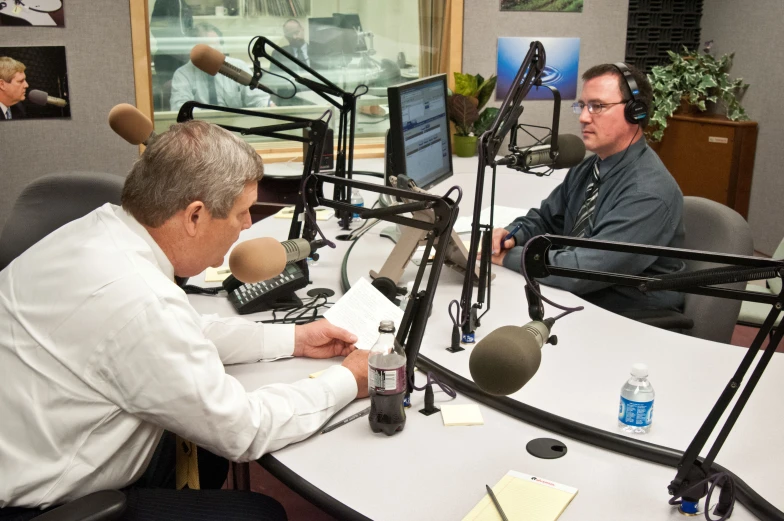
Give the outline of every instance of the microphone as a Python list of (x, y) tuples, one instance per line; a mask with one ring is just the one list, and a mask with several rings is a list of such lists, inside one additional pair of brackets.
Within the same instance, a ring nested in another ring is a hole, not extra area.
[(123, 103), (114, 106), (109, 113), (108, 122), (113, 131), (132, 145), (147, 144), (156, 135), (153, 131), (153, 125), (150, 119), (142, 113), (135, 107), (127, 103)]
[[(318, 240), (312, 242), (305, 239), (294, 239), (281, 242), (268, 237), (249, 240), (239, 244), (233, 249), (229, 260), (229, 264), (233, 277), (243, 283), (254, 283), (266, 280), (276, 276), (283, 272), (286, 265), (306, 259), (317, 249), (325, 245), (324, 241)], [(229, 285), (237, 284), (232, 280)], [(224, 282), (224, 287), (228, 286)]]
[(523, 171), (542, 166), (550, 167), (555, 169), (570, 168), (580, 163), (585, 158), (585, 145), (580, 137), (570, 134), (565, 134), (558, 137), (559, 154), (555, 160), (550, 157), (551, 149), (549, 136), (542, 145), (532, 146), (506, 156), (498, 161), (496, 165), (505, 165)]
[(538, 369), (541, 361), (541, 347), (548, 342), (554, 319), (550, 318), (541, 321), (532, 321), (523, 326), (504, 326), (493, 331), (483, 339), (474, 347), (469, 360), (469, 370), (474, 381), (479, 388), (492, 395), (510, 395), (522, 388), (534, 375)]
[(220, 74), (227, 77), (235, 82), (253, 89), (257, 88), (269, 94), (278, 96), (278, 94), (254, 80), (251, 74), (229, 63), (225, 60), (226, 56), (219, 51), (205, 44), (198, 44), (192, 48), (190, 55), (190, 59), (194, 66), (206, 73), (212, 76)]
[(40, 105), (44, 105), (48, 104), (63, 108), (67, 105), (67, 101), (63, 99), (55, 97), (49, 96), (46, 92), (38, 90), (30, 90), (28, 93), (28, 97), (29, 101), (35, 104)]

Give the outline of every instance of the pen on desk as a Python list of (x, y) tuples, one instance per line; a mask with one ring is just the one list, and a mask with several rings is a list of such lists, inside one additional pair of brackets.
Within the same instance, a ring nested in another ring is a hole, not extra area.
[(522, 228), (522, 222), (520, 222), (505, 236), (501, 242), (501, 247), (502, 251), (504, 249), (504, 245), (508, 240), (512, 239), (517, 232)]
[(491, 488), (489, 485), (486, 485), (487, 492), (492, 501), (502, 520), (503, 521), (509, 521), (505, 514), (501, 506)]
[(319, 434), (325, 434), (354, 420), (366, 415), (370, 413), (370, 407), (367, 408), (340, 421), (326, 427)]

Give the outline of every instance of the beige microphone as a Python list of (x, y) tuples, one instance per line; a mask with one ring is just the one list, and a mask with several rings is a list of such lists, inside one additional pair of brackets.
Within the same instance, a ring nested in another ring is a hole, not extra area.
[(284, 271), (286, 264), (296, 262), (307, 258), (311, 252), (311, 246), (308, 240), (302, 239), (297, 239), (280, 242), (271, 238), (257, 238), (240, 243), (232, 251), (229, 261), (229, 265), (233, 276), (243, 283), (254, 283), (269, 279), (278, 275)]
[(115, 105), (110, 111), (108, 120), (109, 124), (113, 131), (132, 145), (147, 144), (149, 140), (155, 136), (152, 121), (135, 107), (126, 103)]
[(220, 74), (242, 85), (247, 86), (251, 89), (259, 89), (271, 95), (280, 95), (267, 87), (254, 81), (253, 76), (244, 70), (227, 62), (223, 53), (205, 44), (198, 44), (192, 48), (190, 55), (190, 59), (194, 66), (207, 74), (213, 76)]

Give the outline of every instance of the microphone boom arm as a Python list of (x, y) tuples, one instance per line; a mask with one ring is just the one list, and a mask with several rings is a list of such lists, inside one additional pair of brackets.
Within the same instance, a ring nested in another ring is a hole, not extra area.
[[(721, 284), (775, 277), (784, 278), (784, 260), (777, 260), (666, 247), (653, 246), (552, 235), (534, 237), (526, 247), (523, 262), (526, 273), (532, 280), (552, 275), (607, 282), (617, 285), (637, 287), (641, 292), (668, 290), (768, 304), (772, 307), (762, 326), (738, 367), (679, 461), (676, 475), (668, 487), (669, 493), (676, 498), (682, 497), (684, 501), (695, 503), (707, 493), (707, 484), (699, 484), (717, 472), (712, 467), (715, 459), (782, 339), (784, 328), (780, 327), (771, 335), (776, 321), (784, 307), (784, 288), (777, 296), (741, 290), (736, 290), (713, 286)], [(600, 250), (660, 256), (728, 265), (724, 267), (654, 278), (550, 266), (547, 255), (552, 246), (582, 247)], [(763, 343), (769, 335), (770, 340), (724, 424), (705, 458), (701, 459), (699, 455), (733, 399)], [(720, 505), (727, 487), (723, 487)]]

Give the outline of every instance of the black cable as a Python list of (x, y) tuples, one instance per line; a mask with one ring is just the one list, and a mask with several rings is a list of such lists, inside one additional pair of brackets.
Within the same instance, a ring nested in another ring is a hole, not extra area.
[(207, 288), (197, 286), (189, 284), (186, 284), (180, 287), (187, 294), (213, 295), (216, 295), (220, 292), (224, 290), (223, 287), (219, 287)]
[[(691, 490), (697, 489), (707, 483), (711, 483), (705, 498), (705, 506), (704, 513), (706, 521), (725, 521), (731, 516), (736, 499), (734, 482), (731, 474), (727, 472), (718, 472), (692, 485), (684, 494), (688, 493)], [(722, 506), (726, 509), (720, 518), (716, 520), (710, 517), (710, 499), (716, 487), (722, 482), (722, 490), (726, 489), (729, 490), (727, 504)], [(670, 499), (669, 504), (673, 506), (681, 505), (683, 493)]]

